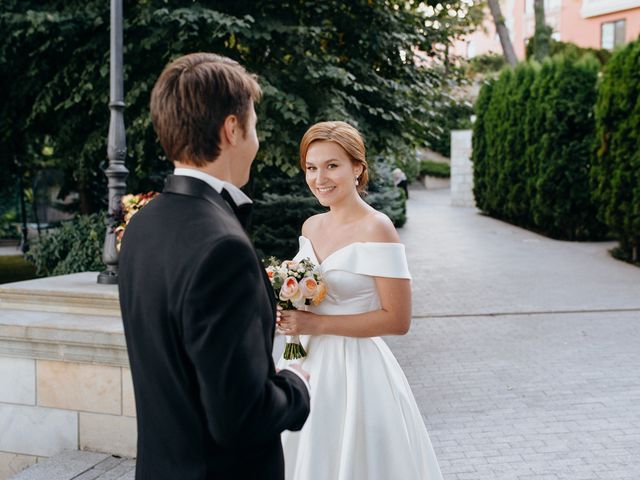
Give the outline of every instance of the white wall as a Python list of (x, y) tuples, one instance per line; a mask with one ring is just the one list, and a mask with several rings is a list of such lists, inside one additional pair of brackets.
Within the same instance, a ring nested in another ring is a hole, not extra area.
[(473, 183), (473, 169), (471, 161), (472, 141), (472, 130), (453, 130), (451, 133), (451, 203), (453, 206), (468, 207), (475, 207), (475, 200), (472, 193)]

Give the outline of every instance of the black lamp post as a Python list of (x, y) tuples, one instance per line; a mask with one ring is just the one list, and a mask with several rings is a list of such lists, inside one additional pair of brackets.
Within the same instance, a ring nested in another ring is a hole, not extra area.
[(123, 17), (122, 0), (111, 0), (110, 69), (110, 119), (107, 150), (109, 161), (109, 165), (105, 172), (108, 179), (108, 207), (107, 226), (102, 257), (103, 262), (106, 266), (106, 270), (100, 273), (97, 280), (98, 284), (118, 284), (118, 252), (116, 248), (116, 238), (114, 230), (115, 217), (119, 213), (121, 198), (125, 193), (128, 171), (124, 164), (126, 153), (126, 144), (124, 118), (123, 55)]
[(20, 250), (24, 255), (29, 249), (27, 222), (25, 200), (25, 196), (23, 178), (25, 173), (24, 169), (16, 158), (15, 162), (18, 168), (18, 188), (20, 212), (21, 226), (21, 237)]

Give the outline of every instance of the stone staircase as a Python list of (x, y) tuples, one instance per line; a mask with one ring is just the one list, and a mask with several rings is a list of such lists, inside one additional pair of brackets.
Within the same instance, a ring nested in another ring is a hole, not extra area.
[(0, 480), (11, 478), (58, 479), (118, 479), (133, 478), (134, 462), (125, 458), (135, 457), (136, 436), (135, 406), (116, 286), (96, 284), (97, 272), (75, 274), (0, 285), (0, 439)]
[[(97, 272), (87, 272), (0, 285), (0, 427), (0, 480), (14, 479), (21, 480), (133, 480), (137, 439), (134, 398), (116, 286), (96, 284)], [(277, 335), (273, 359), (279, 358), (284, 348), (284, 338)]]
[(12, 477), (11, 480), (135, 480), (135, 460), (100, 453), (76, 451), (65, 451), (60, 454), (42, 461)]
[(100, 285), (96, 283), (97, 273), (88, 272), (56, 277), (51, 277), (0, 285), (0, 307), (4, 310), (21, 310), (41, 312), (50, 312), (119, 317), (120, 313), (117, 289), (116, 285)]

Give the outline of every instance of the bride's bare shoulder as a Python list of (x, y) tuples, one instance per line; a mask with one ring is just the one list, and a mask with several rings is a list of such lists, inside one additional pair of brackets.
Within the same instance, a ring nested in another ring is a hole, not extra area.
[(304, 223), (301, 230), (301, 234), (307, 238), (311, 238), (317, 230), (318, 231), (321, 227), (321, 225), (326, 214), (327, 213), (321, 213), (312, 216), (307, 219)]
[(378, 211), (374, 211), (364, 219), (362, 232), (365, 236), (367, 241), (371, 242), (394, 243), (400, 242), (400, 239), (394, 226), (393, 223), (386, 214)]

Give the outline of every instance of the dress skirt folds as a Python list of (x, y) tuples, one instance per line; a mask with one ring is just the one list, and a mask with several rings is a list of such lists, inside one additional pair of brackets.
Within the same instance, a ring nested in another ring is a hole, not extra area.
[[(323, 335), (300, 337), (308, 356), (298, 361), (310, 373), (311, 395), (311, 413), (301, 432), (285, 431), (282, 435), (287, 480), (442, 480), (440, 469), (421, 415), (403, 371), (388, 347), (380, 337), (358, 338)], [(327, 297), (320, 305), (308, 308), (315, 313), (325, 315), (348, 315), (374, 311), (381, 308), (373, 277), (410, 278), (403, 244), (391, 243), (355, 242), (335, 252), (320, 264), (309, 239), (300, 236), (300, 250), (294, 259), (310, 258), (319, 267), (327, 285)], [(290, 363), (281, 359), (279, 367)]]

